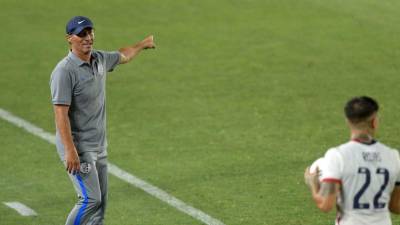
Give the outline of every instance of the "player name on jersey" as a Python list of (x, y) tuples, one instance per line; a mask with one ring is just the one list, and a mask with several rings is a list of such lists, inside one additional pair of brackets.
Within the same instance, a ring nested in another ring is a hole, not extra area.
[(362, 156), (364, 160), (364, 161), (369, 162), (381, 162), (382, 158), (381, 160), (380, 152), (362, 152)]

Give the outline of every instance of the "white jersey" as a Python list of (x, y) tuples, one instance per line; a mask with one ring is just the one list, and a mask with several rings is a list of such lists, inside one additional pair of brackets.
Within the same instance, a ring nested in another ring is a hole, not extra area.
[(400, 157), (398, 151), (390, 148), (381, 143), (377, 142), (370, 144), (365, 144), (353, 140), (342, 145), (328, 150), (324, 158), (324, 162), (321, 169), (323, 182), (337, 182), (341, 184), (341, 191), (337, 199), (338, 213), (336, 221), (336, 225), (392, 225), (388, 207), (391, 194), (395, 186), (400, 184)]

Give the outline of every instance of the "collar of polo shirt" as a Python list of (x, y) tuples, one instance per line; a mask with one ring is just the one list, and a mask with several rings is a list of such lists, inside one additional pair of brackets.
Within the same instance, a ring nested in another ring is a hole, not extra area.
[[(79, 66), (81, 66), (85, 64), (90, 64), (87, 62), (82, 60), (78, 57), (71, 51), (70, 51), (68, 55), (73, 61), (75, 63)], [(96, 55), (92, 52), (91, 54), (91, 58), (94, 59), (96, 59)]]

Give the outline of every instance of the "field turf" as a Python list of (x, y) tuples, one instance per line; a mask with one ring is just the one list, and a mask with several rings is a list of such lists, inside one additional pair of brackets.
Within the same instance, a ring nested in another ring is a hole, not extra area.
[[(322, 214), (317, 210), (303, 181), (304, 168), (330, 148), (347, 141), (349, 134), (344, 121), (342, 105), (351, 97), (357, 95), (371, 95), (381, 103), (379, 141), (400, 149), (399, 128), (400, 115), (399, 90), (400, 28), (400, 1), (348, 0), (323, 1), (319, 0), (249, 0), (155, 1), (101, 0), (61, 1), (39, 0), (34, 1), (2, 0), (0, 4), (0, 19), (2, 27), (0, 38), (0, 107), (50, 132), (55, 133), (48, 81), (52, 70), (58, 61), (69, 52), (64, 36), (66, 21), (75, 15), (86, 15), (95, 22), (96, 49), (113, 50), (135, 43), (149, 34), (154, 34), (157, 49), (145, 51), (130, 64), (122, 65), (108, 75), (107, 92), (107, 110), (109, 149), (109, 158), (111, 162), (229, 225), (312, 225), (333, 224), (335, 213)], [(36, 217), (23, 217), (0, 203), (0, 225), (51, 225), (62, 224), (76, 199), (73, 189), (56, 154), (54, 146), (0, 119), (0, 202), (19, 201), (35, 209), (40, 214)], [(110, 176), (109, 203), (106, 220), (107, 225), (198, 225), (202, 223), (117, 178)], [(400, 217), (393, 216), (394, 224), (400, 223)]]

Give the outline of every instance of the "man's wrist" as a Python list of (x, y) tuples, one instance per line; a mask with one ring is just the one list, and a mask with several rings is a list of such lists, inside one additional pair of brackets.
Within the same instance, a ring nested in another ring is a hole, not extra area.
[(75, 147), (76, 146), (67, 146), (69, 147), (65, 147), (66, 152), (69, 153), (77, 153), (77, 151)]

